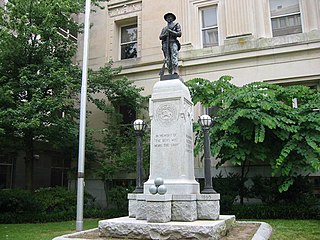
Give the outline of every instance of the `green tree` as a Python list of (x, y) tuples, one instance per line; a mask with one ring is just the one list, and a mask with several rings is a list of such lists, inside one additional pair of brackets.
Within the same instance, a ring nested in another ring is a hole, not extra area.
[[(0, 145), (1, 151), (10, 151), (23, 150), (25, 154), (26, 176), (26, 188), (33, 189), (34, 150), (37, 142), (43, 142), (64, 152), (76, 145), (78, 132), (78, 120), (79, 111), (77, 102), (80, 91), (81, 73), (80, 68), (72, 62), (78, 46), (72, 40), (61, 33), (65, 30), (75, 33), (81, 32), (82, 26), (74, 20), (74, 16), (82, 12), (84, 7), (84, 0), (9, 0), (5, 7), (0, 8)], [(108, 113), (114, 112), (118, 105), (125, 103), (134, 109), (138, 107), (142, 98), (140, 94), (141, 89), (137, 88), (126, 78), (114, 80), (121, 69), (112, 69), (112, 62), (97, 71), (90, 71), (89, 75), (88, 94), (89, 100), (96, 104), (98, 108)], [(96, 98), (97, 94), (102, 94), (103, 98)], [(91, 1), (96, 5), (100, 1)], [(92, 147), (89, 152), (93, 152)]]
[[(117, 175), (122, 174), (135, 173), (136, 161), (136, 139), (134, 133), (132, 124), (123, 123), (124, 116), (119, 112), (120, 106), (126, 106), (126, 108), (129, 112), (128, 114), (134, 114), (142, 115), (141, 110), (145, 109), (148, 98), (141, 95), (142, 88), (138, 88), (134, 86), (132, 81), (130, 81), (125, 77), (121, 79), (115, 77), (122, 69), (113, 69), (110, 67), (112, 63), (111, 61), (108, 66), (99, 69), (99, 71), (90, 73), (90, 83), (94, 83), (95, 87), (89, 90), (96, 93), (98, 92), (104, 94), (107, 98), (95, 98), (96, 95), (92, 94), (89, 99), (95, 103), (98, 108), (108, 114), (108, 118), (106, 122), (106, 128), (104, 128), (100, 134), (102, 138), (100, 142), (102, 145), (98, 154), (97, 160), (98, 166), (93, 170), (104, 183), (104, 187), (107, 200), (109, 195), (108, 192), (111, 187), (112, 189), (112, 179)], [(148, 159), (149, 152), (148, 149), (148, 137), (144, 136), (144, 159)], [(147, 165), (148, 161), (144, 161), (144, 164)]]
[[(97, 71), (89, 71), (89, 86), (88, 90), (89, 96), (89, 100), (93, 102), (99, 109), (106, 113), (114, 113), (114, 120), (118, 120), (119, 115), (116, 114), (119, 112), (119, 107), (124, 105), (128, 107), (134, 111), (138, 111), (146, 103), (147, 97), (141, 96), (141, 92), (144, 88), (139, 88), (134, 85), (132, 81), (128, 80), (126, 77), (120, 78), (116, 76), (121, 72), (121, 67), (117, 68), (112, 68), (112, 60), (106, 66), (102, 67)], [(102, 93), (106, 97), (104, 98), (98, 97)]]
[[(279, 191), (286, 191), (293, 182), (295, 177), (303, 173), (315, 172), (320, 170), (320, 112), (315, 110), (320, 106), (320, 93), (305, 86), (295, 86), (285, 87), (259, 82), (252, 83), (239, 87), (230, 83), (231, 76), (223, 76), (219, 80), (211, 82), (205, 79), (194, 79), (187, 82), (195, 104), (199, 102), (206, 107), (218, 107), (219, 111), (215, 117), (213, 126), (210, 131), (212, 155), (220, 160), (218, 167), (228, 161), (234, 165), (242, 166), (242, 177), (245, 178), (245, 167), (253, 163), (264, 162), (271, 166), (273, 176), (280, 176), (284, 179), (279, 187)], [(292, 98), (298, 98), (298, 108), (292, 108)], [(201, 134), (199, 127), (197, 126), (198, 135)], [(198, 151), (201, 146), (199, 140)]]
[(80, 71), (71, 61), (76, 51), (76, 45), (72, 40), (60, 34), (61, 29), (68, 29), (73, 32), (79, 32), (80, 26), (70, 17), (80, 12), (83, 6), (80, 1), (69, 0), (65, 1), (59, 0), (36, 1), (28, 0), (10, 0), (0, 11), (0, 114), (1, 146), (5, 146), (9, 144), (7, 140), (11, 139), (10, 146), (18, 144), (25, 151), (26, 179), (26, 185), (30, 190), (33, 186), (34, 141), (49, 141), (52, 145), (69, 147), (77, 134), (77, 126), (73, 120), (77, 115), (77, 109), (73, 107), (79, 87)]

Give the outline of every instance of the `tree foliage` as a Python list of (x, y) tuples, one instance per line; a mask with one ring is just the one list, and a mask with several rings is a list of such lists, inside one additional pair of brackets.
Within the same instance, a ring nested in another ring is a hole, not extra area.
[(78, 32), (81, 27), (73, 20), (71, 16), (78, 13), (82, 10), (82, 1), (54, 1), (10, 0), (0, 11), (0, 109), (1, 146), (3, 147), (9, 144), (15, 147), (19, 142), (21, 147), (27, 153), (25, 158), (27, 179), (26, 183), (28, 188), (32, 188), (34, 141), (50, 141), (51, 145), (68, 146), (77, 134), (76, 125), (73, 120), (77, 115), (77, 110), (74, 106), (74, 102), (78, 93), (79, 86), (80, 70), (71, 62), (76, 50), (76, 46), (72, 40), (60, 34), (61, 29), (67, 29)]
[[(105, 121), (106, 127), (100, 131), (101, 137), (97, 160), (98, 165), (93, 171), (104, 183), (104, 188), (108, 204), (109, 192), (111, 180), (116, 176), (121, 176), (126, 177), (131, 173), (135, 173), (136, 163), (136, 138), (134, 133), (132, 124), (123, 123), (123, 117), (119, 110), (121, 106), (126, 106), (129, 114), (139, 113), (145, 107), (148, 97), (144, 97), (139, 93), (144, 89), (135, 87), (132, 82), (125, 77), (121, 79), (115, 77), (120, 72), (121, 68), (115, 69), (107, 66), (99, 69), (99, 71), (90, 73), (89, 83), (94, 83), (92, 87), (89, 91), (91, 94), (89, 98), (98, 108), (108, 114), (108, 119)], [(144, 136), (144, 159), (148, 159), (149, 154), (148, 147), (148, 137)], [(102, 98), (96, 93), (105, 95), (107, 98)], [(144, 165), (148, 165), (148, 161), (144, 161)], [(108, 64), (111, 66), (112, 62)]]
[[(144, 88), (139, 88), (134, 86), (133, 81), (128, 80), (126, 77), (121, 78), (117, 78), (117, 74), (121, 72), (121, 67), (117, 68), (112, 68), (112, 60), (106, 66), (102, 67), (97, 71), (89, 71), (89, 84), (90, 88), (88, 89), (89, 95), (89, 100), (96, 104), (98, 108), (106, 113), (112, 113), (116, 112), (121, 105), (126, 105), (131, 109), (136, 111), (140, 109), (146, 102), (147, 98), (142, 96), (141, 92)], [(101, 94), (107, 98), (103, 98), (99, 97)]]
[[(61, 34), (62, 30), (77, 33), (82, 31), (82, 25), (73, 19), (84, 10), (84, 0), (9, 0), (7, 4), (0, 9), (0, 150), (13, 152), (19, 149), (25, 151), (26, 177), (26, 185), (30, 190), (33, 186), (34, 151), (36, 142), (42, 142), (61, 150), (66, 151), (76, 145), (78, 132), (79, 102), (78, 96), (80, 92), (81, 74), (80, 68), (72, 62), (78, 46), (72, 39)], [(137, 108), (142, 100), (140, 93), (141, 89), (135, 87), (132, 82), (125, 78), (115, 78), (121, 69), (113, 69), (111, 62), (97, 71), (89, 71), (88, 98), (96, 104), (98, 108), (108, 113), (113, 112), (117, 105), (124, 103), (128, 104), (133, 108)], [(100, 1), (91, 1), (96, 5)]]
[[(205, 79), (194, 79), (187, 82), (191, 92), (194, 103), (200, 102), (204, 107), (219, 107), (213, 126), (210, 131), (212, 155), (220, 159), (219, 166), (229, 161), (234, 165), (250, 165), (250, 163), (264, 162), (271, 166), (273, 176), (281, 176), (284, 180), (278, 190), (285, 191), (292, 184), (295, 177), (303, 173), (315, 172), (320, 170), (320, 114), (318, 109), (320, 105), (320, 93), (305, 86), (293, 86), (285, 87), (259, 82), (252, 83), (239, 87), (232, 84), (230, 76), (223, 76), (219, 80), (212, 82)], [(292, 98), (298, 98), (298, 108), (292, 108)], [(198, 134), (200, 129), (197, 127)]]
[[(126, 106), (129, 111), (138, 112), (143, 109), (147, 101), (148, 97), (144, 97), (139, 93), (144, 89), (135, 87), (132, 82), (125, 77), (120, 79), (116, 79), (116, 75), (120, 72), (121, 68), (115, 69), (110, 67), (112, 63), (111, 61), (108, 66), (101, 68), (98, 72), (91, 72), (89, 82), (94, 84), (89, 91), (91, 94), (89, 98), (98, 108), (108, 114), (109, 114), (109, 117), (105, 123), (107, 127), (102, 130), (102, 139), (100, 142), (103, 146), (99, 154), (98, 160), (100, 167), (97, 172), (100, 177), (104, 180), (113, 178), (115, 174), (126, 172), (127, 173), (134, 172), (136, 159), (135, 144), (136, 140), (134, 134), (132, 125), (123, 124), (123, 117), (119, 110), (120, 106)], [(107, 97), (105, 98), (98, 97), (97, 93), (102, 94)]]

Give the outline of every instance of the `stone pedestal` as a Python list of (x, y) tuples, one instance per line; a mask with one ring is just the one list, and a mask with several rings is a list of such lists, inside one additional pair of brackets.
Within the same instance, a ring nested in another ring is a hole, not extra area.
[[(188, 88), (178, 79), (157, 82), (154, 87), (152, 96), (149, 103), (149, 113), (151, 121), (150, 174), (148, 181), (144, 185), (144, 194), (129, 194), (129, 217), (134, 217), (138, 220), (147, 220), (147, 222), (162, 222), (175, 221), (190, 222), (198, 220), (216, 220), (219, 218), (220, 208), (219, 204), (220, 194), (200, 194), (199, 183), (195, 181), (194, 172), (193, 135), (193, 105)], [(149, 188), (155, 184), (155, 178), (162, 178), (167, 191), (165, 195), (151, 195)]]
[(198, 219), (203, 220), (215, 220), (219, 219), (220, 211), (220, 203), (219, 205), (220, 198), (220, 194), (198, 194), (197, 197), (197, 214)]
[(136, 195), (138, 194), (128, 194), (128, 214), (130, 218), (135, 218), (136, 216), (137, 204)]
[(137, 200), (136, 209), (136, 219), (139, 220), (146, 220), (147, 218), (147, 205), (145, 199), (145, 195), (141, 194), (140, 194), (136, 196), (136, 202)]
[(197, 220), (197, 207), (196, 196), (195, 194), (192, 194), (188, 195), (173, 195), (172, 202), (172, 221), (181, 221), (188, 222)]
[(147, 215), (147, 222), (159, 223), (163, 223), (171, 221), (171, 209), (172, 195), (168, 194), (164, 195), (148, 195), (146, 198), (146, 203), (148, 211), (146, 215)]
[(150, 163), (150, 175), (148, 180), (144, 185), (144, 193), (148, 194), (149, 187), (154, 184), (154, 179), (160, 177), (164, 179), (168, 194), (182, 195), (199, 193), (199, 183), (195, 181), (194, 172), (193, 139), (193, 106), (188, 88), (178, 79), (162, 81), (156, 83), (153, 89), (153, 93), (149, 103), (149, 115), (151, 120)]
[(177, 195), (167, 194), (163, 195), (133, 194), (128, 194), (129, 204), (129, 217), (139, 220), (147, 220), (147, 222), (158, 222), (179, 221), (188, 222), (198, 220), (218, 220), (220, 213), (220, 194), (197, 194)]

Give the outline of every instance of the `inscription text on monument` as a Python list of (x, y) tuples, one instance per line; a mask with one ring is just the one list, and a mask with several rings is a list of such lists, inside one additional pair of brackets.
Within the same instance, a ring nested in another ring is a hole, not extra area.
[(156, 134), (154, 138), (154, 147), (174, 147), (179, 145), (179, 141), (178, 137), (176, 133), (164, 133), (162, 134)]

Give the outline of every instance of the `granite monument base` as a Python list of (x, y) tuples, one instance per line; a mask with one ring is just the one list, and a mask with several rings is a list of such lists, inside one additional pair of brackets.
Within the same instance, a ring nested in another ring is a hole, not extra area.
[(147, 220), (147, 222), (155, 222), (184, 221), (191, 222), (197, 220), (215, 220), (219, 219), (220, 211), (220, 206), (219, 202), (220, 198), (220, 194), (193, 194), (179, 195), (167, 194), (163, 195), (137, 194), (128, 194), (129, 204), (129, 217), (139, 220)]
[(206, 240), (210, 239), (217, 240), (226, 235), (226, 234), (235, 222), (235, 216), (231, 215), (220, 215), (219, 220), (211, 221), (200, 220), (191, 222), (186, 222), (174, 221), (163, 223), (151, 223), (144, 220), (137, 220), (133, 218), (125, 217), (99, 221), (99, 231), (101, 236), (107, 238), (139, 239), (206, 239)]

